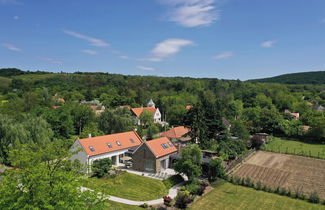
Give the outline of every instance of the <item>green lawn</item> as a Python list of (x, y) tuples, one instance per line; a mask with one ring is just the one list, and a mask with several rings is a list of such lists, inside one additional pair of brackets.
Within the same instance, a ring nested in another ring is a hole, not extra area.
[(263, 147), (263, 150), (268, 151), (277, 152), (281, 153), (297, 155), (308, 156), (325, 159), (325, 144), (314, 144), (306, 143), (298, 141), (284, 139), (273, 137), (273, 140), (271, 141)]
[(111, 201), (107, 201), (106, 204), (107, 210), (143, 210), (145, 209), (137, 206), (136, 206), (124, 204)]
[(264, 209), (271, 210), (323, 210), (325, 209), (324, 205), (307, 203), (307, 201), (298, 200), (287, 197), (255, 190), (253, 189), (241, 186), (237, 186), (230, 183), (226, 182), (210, 192), (206, 195), (202, 197), (189, 208), (193, 210), (201, 209), (212, 210), (210, 209), (221, 210), (266, 210)]
[(94, 177), (95, 178), (89, 178), (85, 180), (84, 186), (92, 189), (96, 189), (109, 195), (115, 196), (132, 200), (140, 201), (144, 201), (156, 199), (161, 198), (169, 193), (162, 181), (157, 180), (129, 173), (125, 173), (114, 178), (103, 178), (99, 179)]

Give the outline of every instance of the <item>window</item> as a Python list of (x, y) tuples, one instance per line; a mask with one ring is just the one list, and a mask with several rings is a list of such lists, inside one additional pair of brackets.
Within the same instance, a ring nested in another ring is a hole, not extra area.
[(130, 138), (131, 143), (133, 143), (134, 145), (135, 142), (133, 138)]
[(168, 147), (166, 143), (163, 143), (162, 146), (164, 149), (167, 149)]
[(95, 150), (93, 146), (89, 146), (89, 149), (93, 152), (95, 152)]
[(116, 143), (118, 146), (122, 146), (122, 144), (118, 141), (116, 141)]
[(107, 143), (108, 148), (112, 148), (112, 144), (111, 143)]
[(171, 147), (173, 147), (173, 144), (170, 142), (168, 142), (168, 145)]

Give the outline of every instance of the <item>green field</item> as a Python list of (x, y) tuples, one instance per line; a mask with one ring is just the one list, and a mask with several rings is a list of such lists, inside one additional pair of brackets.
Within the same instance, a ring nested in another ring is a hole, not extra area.
[(281, 153), (288, 154), (298, 155), (318, 158), (325, 159), (325, 144), (314, 144), (306, 143), (299, 141), (290, 140), (273, 137), (273, 139), (262, 148), (263, 150), (268, 151)]
[(103, 178), (99, 179), (94, 177), (95, 178), (89, 178), (85, 180), (84, 186), (92, 189), (96, 189), (107, 194), (127, 199), (139, 201), (144, 201), (156, 199), (161, 198), (169, 193), (162, 181), (157, 180), (136, 175), (130, 173), (126, 173), (113, 178)]
[(106, 204), (107, 210), (143, 210), (145, 209), (137, 206), (136, 206), (124, 204), (111, 201), (107, 201)]
[(11, 79), (9, 78), (4, 77), (0, 77), (0, 86), (5, 86), (6, 87), (10, 85), (11, 81)]
[(213, 209), (218, 210), (259, 210), (311, 210), (325, 210), (325, 205), (307, 203), (307, 201), (298, 200), (287, 197), (255, 190), (254, 189), (241, 186), (234, 185), (230, 183), (226, 182), (210, 192), (191, 205), (190, 209), (193, 210), (204, 209), (209, 210)]

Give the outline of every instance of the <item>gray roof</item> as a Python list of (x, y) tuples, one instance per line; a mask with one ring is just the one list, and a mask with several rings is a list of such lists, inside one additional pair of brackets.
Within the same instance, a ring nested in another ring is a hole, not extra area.
[(147, 105), (149, 106), (150, 105), (155, 105), (155, 104), (152, 99), (150, 99)]

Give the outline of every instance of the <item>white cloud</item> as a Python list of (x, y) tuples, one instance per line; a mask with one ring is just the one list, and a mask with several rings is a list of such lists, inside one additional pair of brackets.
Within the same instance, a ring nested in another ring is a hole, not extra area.
[(155, 68), (147, 66), (137, 66), (136, 68), (141, 70), (150, 71), (155, 71)]
[(87, 41), (91, 43), (91, 45), (99, 47), (107, 47), (111, 45), (102, 40), (95, 38), (85, 35), (72, 31), (66, 30), (64, 30), (64, 34), (65, 33), (76, 38), (82, 39)]
[(63, 62), (59, 60), (53, 59), (55, 58), (45, 57), (38, 57), (41, 59), (50, 63), (57, 64), (63, 64)]
[(20, 17), (18, 16), (14, 16), (13, 19), (16, 20), (20, 19)]
[(194, 45), (194, 42), (190, 40), (181, 39), (177, 39), (175, 38), (173, 39), (168, 39), (161, 42), (157, 44), (151, 52), (152, 56), (152, 58), (146, 58), (142, 60), (155, 61), (160, 61), (179, 52), (183, 47)]
[(93, 55), (97, 54), (97, 51), (88, 49), (87, 49), (80, 51), (88, 54)]
[(131, 59), (127, 56), (123, 55), (118, 57), (122, 58), (120, 59)]
[(224, 52), (217, 55), (212, 58), (214, 59), (218, 59), (216, 60), (223, 59), (224, 59), (234, 56), (234, 53), (229, 51), (228, 52)]
[(1, 43), (1, 45), (9, 50), (14, 51), (23, 51), (21, 49), (12, 44), (8, 43)]
[(270, 41), (266, 41), (260, 44), (260, 46), (264, 48), (268, 48), (273, 47), (273, 45), (278, 41), (272, 40), (268, 40)]
[(170, 7), (167, 17), (170, 21), (175, 22), (185, 27), (207, 26), (213, 23), (218, 20), (219, 16), (218, 12), (216, 11), (215, 4), (216, 0), (162, 0), (160, 1), (166, 4)]

